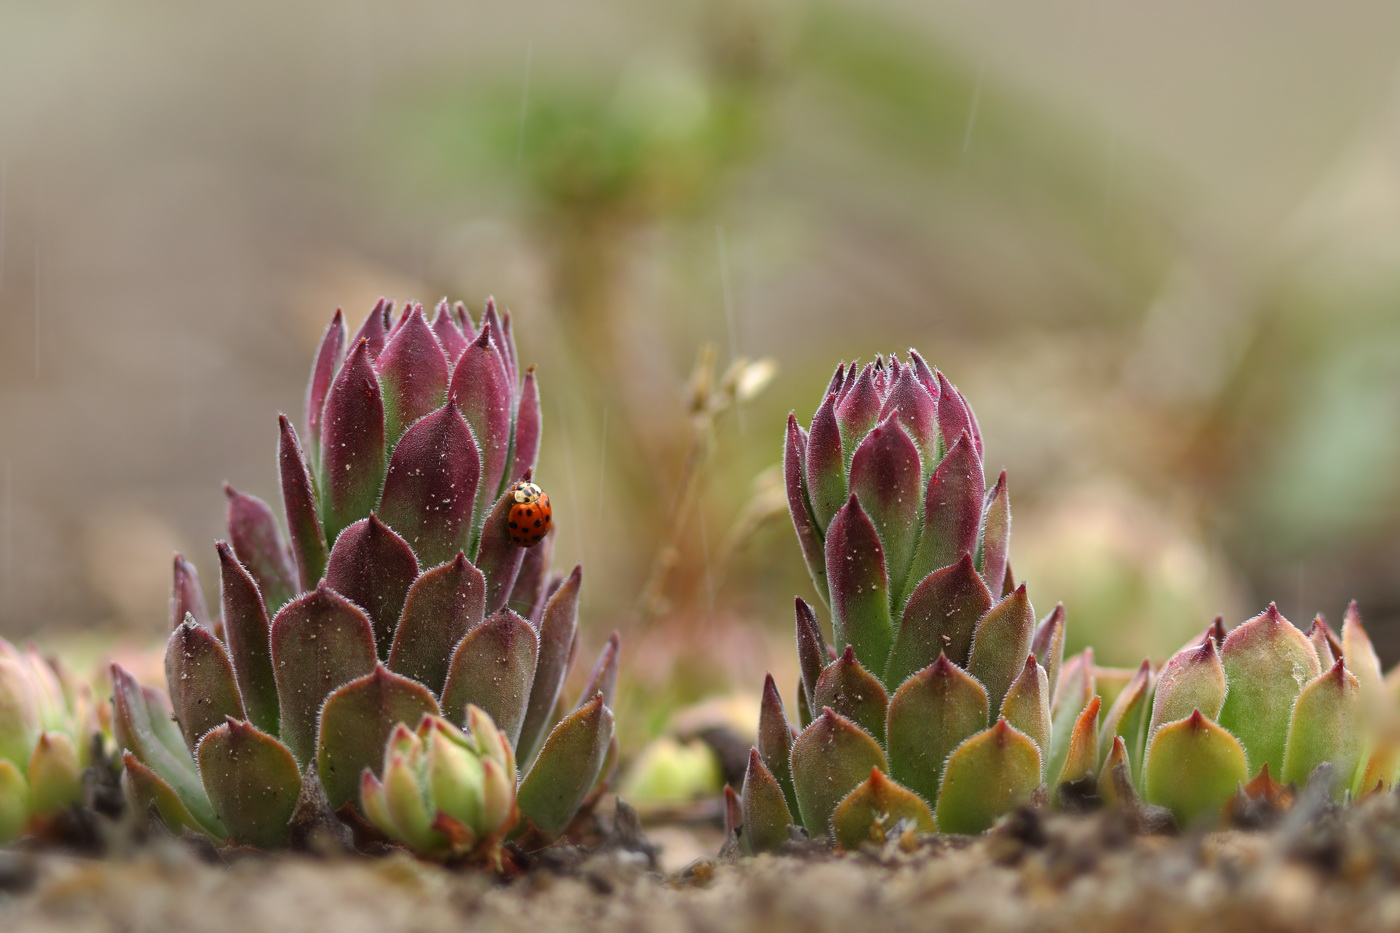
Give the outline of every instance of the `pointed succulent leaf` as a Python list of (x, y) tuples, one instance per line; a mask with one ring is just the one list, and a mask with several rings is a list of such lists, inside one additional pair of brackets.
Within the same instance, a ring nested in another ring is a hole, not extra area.
[(877, 422), (881, 406), (881, 397), (875, 382), (875, 365), (868, 362), (859, 372), (850, 388), (844, 391), (836, 403), (835, 414), (844, 453), (844, 463), (848, 468), (855, 449)]
[(1313, 646), (1319, 660), (1319, 665), (1324, 669), (1330, 668), (1338, 659), (1343, 657), (1343, 650), (1341, 642), (1332, 630), (1323, 616), (1319, 614), (1315, 619), (1307, 634), (1309, 641)]
[(874, 428), (860, 443), (853, 456), (850, 474), (850, 487), (879, 534), (892, 591), (890, 597), (892, 606), (902, 605), (910, 570), (919, 524), (922, 483), (919, 454), (913, 442), (896, 421), (892, 420)]
[(1344, 617), (1341, 635), (1342, 655), (1345, 659), (1347, 668), (1357, 679), (1367, 693), (1380, 693), (1383, 676), (1379, 658), (1363, 624), (1357, 603), (1353, 600), (1348, 606)]
[(495, 503), (483, 523), (475, 563), (485, 577), (487, 584), (487, 594), (485, 610), (488, 614), (494, 613), (505, 605), (513, 589), (522, 565), (526, 549), (518, 546), (511, 541), (508, 525), (510, 511), (515, 501), (508, 490)]
[(431, 326), (449, 362), (454, 364), (468, 344), (467, 338), (454, 318), (451, 307), (445, 298), (436, 306)]
[(1114, 736), (1121, 736), (1132, 759), (1141, 762), (1147, 722), (1147, 710), (1151, 695), (1152, 668), (1149, 661), (1144, 660), (1123, 690), (1118, 694), (1104, 718), (1100, 738), (1101, 753), (1108, 748)]
[(998, 709), (1012, 682), (1020, 673), (1030, 649), (1035, 627), (1034, 611), (1023, 583), (1011, 594), (992, 607), (979, 622), (974, 634), (967, 670), (985, 686), (994, 709)]
[(925, 483), (939, 460), (939, 432), (937, 420), (937, 400), (920, 381), (913, 366), (903, 368), (895, 380), (880, 412), (879, 419), (884, 424), (892, 415), (911, 439), (918, 452), (921, 463), (921, 480)]
[(381, 658), (387, 658), (392, 642), (395, 628), (402, 614), (408, 591), (418, 576), (418, 565), (413, 551), (403, 539), (371, 513), (369, 517), (353, 523), (338, 537), (328, 560), (325, 585), (363, 610), (373, 622), (375, 642)]
[(967, 432), (974, 448), (980, 459), (982, 452), (982, 443), (975, 419), (965, 399), (940, 371), (935, 373), (939, 383), (939, 402), (938, 411), (940, 427), (945, 446), (951, 448), (963, 432)]
[(380, 298), (350, 342), (351, 347), (357, 345), (362, 341), (366, 344), (370, 359), (377, 358), (384, 346), (393, 318), (394, 301)]
[(1219, 714), (1227, 692), (1226, 676), (1214, 640), (1205, 637), (1199, 647), (1182, 651), (1169, 660), (1160, 673), (1154, 696), (1148, 732), (1149, 737), (1162, 725), (1189, 717), (1192, 711), (1199, 710), (1209, 719), (1214, 720)]
[(842, 800), (868, 777), (872, 767), (887, 771), (888, 765), (879, 744), (865, 730), (828, 707), (794, 740), (792, 754), (792, 772), (802, 825), (814, 836), (829, 836), (831, 816)]
[[(459, 552), (454, 559), (426, 571), (412, 583), (405, 598), (402, 615), (395, 629), (388, 664), (391, 670), (417, 680), (435, 692), (440, 692), (446, 679), (452, 653), (464, 636), (483, 622), (485, 601), (485, 582), (481, 573)], [(455, 719), (460, 710), (448, 707), (449, 716)]]
[[(805, 484), (808, 500), (818, 533), (822, 535), (849, 495), (841, 435), (835, 412), (837, 396), (828, 395), (813, 417), (805, 449)], [(790, 484), (789, 495), (793, 492)]]
[(309, 380), (306, 408), (306, 424), (310, 448), (314, 457), (319, 458), (323, 426), (322, 422), (324, 405), (335, 375), (340, 365), (344, 351), (347, 333), (342, 311), (337, 309), (323, 337)]
[(385, 745), (395, 726), (401, 723), (418, 723), (425, 714), (436, 715), (441, 711), (434, 697), (419, 683), (396, 674), (380, 663), (371, 672), (336, 689), (328, 697), (320, 714), (316, 766), (330, 806), (335, 809), (357, 799), (358, 782), (362, 769), (381, 770)]
[(1316, 653), (1306, 637), (1278, 612), (1272, 604), (1265, 612), (1231, 631), (1221, 650), (1221, 658), (1228, 681), (1229, 689), (1218, 719), (1219, 724), (1235, 736), (1245, 748), (1251, 768), (1255, 773), (1261, 765), (1268, 763), (1272, 773), (1280, 773), (1291, 710), (1303, 684), (1319, 676), (1321, 669)]
[(834, 628), (838, 645), (854, 645), (857, 657), (878, 676), (882, 674), (893, 640), (884, 552), (876, 528), (853, 494), (827, 528), (826, 557)]
[(930, 477), (925, 492), (922, 530), (909, 581), (915, 585), (931, 572), (955, 562), (965, 553), (975, 553), (981, 520), (984, 491), (982, 464), (969, 435), (958, 439)]
[(828, 650), (819, 624), (811, 606), (799, 597), (795, 601), (797, 647), (801, 680), (800, 698), (804, 700), (809, 711), (813, 709), (812, 698), (817, 683), (828, 662)]
[(190, 616), (173, 632), (167, 642), (164, 665), (174, 715), (181, 728), (187, 746), (192, 752), (202, 736), (229, 717), (244, 718), (244, 708), (231, 663), (222, 643), (209, 630), (198, 625)]
[(258, 498), (240, 493), (226, 483), (224, 489), (227, 499), (227, 521), (231, 545), (235, 553), (257, 582), (266, 603), (273, 607), (280, 607), (297, 593), (296, 575), (287, 549), (282, 540), (275, 515), (267, 504)]
[(791, 750), (794, 732), (786, 717), (781, 698), (772, 675), (767, 674), (761, 700), (756, 750), (771, 778), (777, 782), (786, 801), (786, 809), (793, 810), (797, 806), (791, 771)]
[(270, 632), (271, 653), (280, 702), (280, 737), (300, 762), (308, 762), (315, 754), (317, 721), (323, 703), (335, 688), (373, 671), (377, 661), (372, 623), (361, 609), (324, 585), (290, 602), (274, 617)]
[(557, 837), (564, 832), (593, 786), (602, 768), (613, 734), (613, 715), (599, 695), (564, 719), (553, 729), (536, 759), (521, 783), (517, 797), (521, 813), (538, 831), (551, 838)]
[(423, 563), (430, 566), (450, 560), (453, 554), (467, 547), (480, 475), (480, 463), (476, 443), (470, 428), (458, 410), (450, 404), (437, 409), (413, 423), (400, 438), (390, 460), (378, 513), (380, 519), (406, 540)]
[(884, 742), (888, 696), (884, 686), (859, 663), (851, 646), (847, 645), (844, 653), (824, 670), (815, 687), (813, 705), (818, 708), (827, 707), (865, 729), (879, 742)]
[(508, 737), (513, 746), (518, 741), (531, 694), (539, 652), (539, 639), (533, 627), (519, 615), (507, 609), (498, 612), (468, 632), (452, 654), (441, 701), (444, 715), (451, 721), (461, 723), (467, 704), (473, 704), (486, 712), (500, 731)]
[(1359, 798), (1378, 789), (1389, 790), (1395, 787), (1400, 778), (1400, 744), (1393, 735), (1382, 735), (1366, 753), (1363, 766), (1358, 768), (1352, 788), (1353, 798)]
[[(123, 792), (132, 813), (141, 821), (153, 811), (173, 834), (178, 834), (186, 830), (223, 839), (227, 833), (223, 825), (214, 817), (212, 807), (208, 812), (213, 825), (204, 825), (191, 812), (174, 788), (132, 753), (126, 752), (122, 756), (123, 764), (121, 779)], [(3, 773), (0, 774), (0, 801), (5, 800)], [(0, 760), (0, 772), (7, 763)], [(0, 832), (0, 841), (5, 837)]]
[(41, 729), (41, 713), (32, 683), (25, 667), (18, 658), (0, 655), (0, 759), (20, 763), (26, 760)]
[[(1063, 768), (1070, 749), (1070, 740), (1078, 718), (1085, 707), (1097, 694), (1092, 653), (1092, 648), (1068, 658), (1065, 662), (1052, 707), (1052, 724), (1051, 747), (1046, 775), (1056, 775)], [(1097, 758), (1090, 769), (1097, 770)]]
[(1211, 825), (1218, 823), (1225, 805), (1247, 779), (1245, 752), (1233, 735), (1196, 710), (1186, 718), (1165, 724), (1154, 733), (1144, 769), (1143, 788), (1144, 799), (1149, 803), (1169, 808), (1181, 827), (1204, 823)]
[(544, 539), (534, 546), (525, 549), (518, 573), (506, 606), (537, 626), (548, 594), (549, 572), (552, 563), (554, 535), (546, 535)]
[(970, 554), (965, 553), (958, 562), (930, 573), (909, 596), (896, 635), (883, 681), (895, 687), (915, 672), (924, 669), (943, 653), (958, 664), (967, 664), (976, 626), (992, 606), (992, 596), (976, 571)]
[(296, 570), (299, 591), (310, 591), (323, 576), (328, 551), (324, 530), (321, 524), (315, 490), (307, 461), (290, 420), (284, 415), (279, 415), (279, 435), (278, 460), (283, 504), (289, 532), (290, 551)]
[[(220, 562), (222, 615), (225, 639), (245, 711), (249, 719), (264, 730), (277, 730), (279, 706), (271, 660), (269, 641), (270, 624), (266, 608), (256, 582), (226, 542), (217, 542), (216, 547)], [(241, 716), (228, 710), (229, 715)]]
[(550, 599), (542, 616), (539, 633), (539, 657), (526, 714), (517, 746), (517, 757), (523, 764), (529, 762), (553, 719), (551, 715), (558, 700), (571, 657), (577, 629), (577, 610), (581, 579), (581, 566), (576, 566), (571, 574)]
[(412, 423), (443, 405), (446, 399), (450, 369), (446, 356), (423, 315), (421, 306), (414, 306), (394, 332), (375, 361), (383, 398), (386, 440), (392, 445)]
[(975, 834), (990, 828), (999, 817), (1029, 801), (1040, 781), (1041, 755), (1034, 742), (1026, 735), (1010, 726), (1005, 719), (1000, 719), (995, 725), (967, 739), (949, 756), (935, 812), (936, 821), (944, 833)]
[(809, 500), (806, 479), (806, 461), (808, 440), (793, 414), (789, 412), (788, 419), (783, 464), (786, 491), (790, 514), (803, 556), (816, 590), (823, 599), (827, 596), (825, 561), (822, 543), (822, 534), (818, 526)]
[(1006, 473), (1003, 469), (992, 491), (988, 493), (982, 521), (980, 571), (990, 587), (1005, 579), (1008, 567), (1011, 518)]
[(1038, 626), (1033, 636), (1031, 649), (1040, 664), (1046, 669), (1049, 685), (1049, 696), (1053, 699), (1057, 690), (1058, 680), (1063, 658), (1066, 630), (1065, 611), (1062, 603), (1058, 605)]
[(1095, 695), (1089, 702), (1076, 719), (1068, 741), (1068, 750), (1055, 782), (1056, 786), (1082, 781), (1096, 774), (1099, 762), (1098, 745), (1098, 717), (1101, 706), (1101, 698)]
[(906, 680), (890, 700), (888, 716), (888, 745), (891, 774), (931, 803), (937, 800), (947, 758), (962, 742), (987, 727), (990, 706), (986, 690), (978, 681), (949, 661), (946, 656), (941, 656), (934, 664)]
[(296, 761), (284, 745), (249, 723), (230, 718), (226, 722), (211, 731), (200, 741), (197, 754), (201, 773), (212, 803), (235, 843), (266, 849), (277, 848), (287, 843), (290, 830), (289, 823), (301, 791), (301, 778)]
[(1361, 766), (1367, 740), (1362, 689), (1359, 679), (1339, 659), (1330, 669), (1305, 685), (1299, 695), (1292, 712), (1281, 776), (1282, 781), (1302, 787), (1318, 765), (1328, 761), (1332, 766), (1332, 794), (1339, 800), (1353, 787), (1353, 779)]
[(488, 320), (484, 325), (479, 336), (462, 354), (451, 378), (450, 396), (469, 424), (480, 451), (482, 470), (476, 505), (478, 515), (482, 517), (501, 494), (510, 444), (513, 389), (509, 381), (497, 334)]
[(602, 649), (591, 673), (582, 691), (579, 706), (583, 705), (595, 696), (601, 695), (605, 703), (611, 705), (615, 698), (620, 647), (620, 636), (618, 632), (613, 632)]
[(1106, 758), (1100, 768), (1097, 779), (1097, 791), (1104, 807), (1121, 807), (1131, 805), (1137, 798), (1131, 775), (1132, 763), (1123, 736), (1114, 735), (1109, 745)]
[(83, 796), (83, 767), (72, 739), (62, 732), (48, 732), (41, 734), (29, 759), (26, 773), (30, 791), (29, 810), (37, 816), (51, 816), (72, 805), (81, 803)]
[(930, 834), (936, 831), (934, 817), (928, 805), (920, 796), (892, 781), (877, 768), (872, 768), (869, 778), (850, 793), (837, 807), (832, 818), (833, 840), (837, 848), (849, 851), (857, 850), (866, 843), (883, 845), (889, 831), (902, 822), (910, 824), (916, 832)]
[(788, 828), (794, 821), (784, 791), (765, 763), (758, 750), (750, 751), (740, 802), (743, 844), (748, 854), (777, 853), (788, 840)]
[(199, 625), (210, 627), (212, 622), (194, 565), (177, 553), (173, 560), (173, 576), (172, 595), (170, 605), (170, 627), (172, 631), (183, 623), (187, 615), (191, 615)]
[(513, 465), (507, 478), (510, 483), (516, 481), (535, 468), (539, 450), (542, 425), (542, 416), (535, 368), (531, 367), (525, 373), (516, 417), (513, 456)]
[(1001, 708), (1000, 716), (1014, 728), (1022, 732), (1032, 739), (1041, 753), (1043, 763), (1048, 754), (1051, 729), (1048, 680), (1047, 674), (1031, 654), (1027, 658), (1021, 673), (1008, 689)]
[(379, 496), (385, 471), (385, 439), (383, 402), (367, 344), (361, 340), (352, 351), (333, 382), (325, 405), (318, 488), (327, 541), (333, 544), (343, 529), (371, 512)]

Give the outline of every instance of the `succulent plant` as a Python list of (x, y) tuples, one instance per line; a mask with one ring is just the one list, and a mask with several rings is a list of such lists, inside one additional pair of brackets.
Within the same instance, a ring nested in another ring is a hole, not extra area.
[(20, 649), (0, 638), (0, 845), (14, 840), (24, 833), (41, 829), (43, 823), (83, 798), (83, 771), (88, 767), (92, 738), (98, 731), (93, 703), (86, 686), (76, 684), (59, 665), (43, 658), (33, 646)]
[(512, 544), (507, 527), (516, 482), (531, 480), (540, 437), (540, 407), (533, 370), (519, 371), (509, 318), (488, 302), (478, 329), (460, 304), (440, 303), (430, 323), (420, 305), (409, 304), (395, 320), (382, 299), (351, 341), (337, 311), (310, 372), (304, 449), (288, 417), (280, 418), (278, 461), (287, 536), (265, 502), (227, 487), (229, 540), (218, 544), (221, 613), (209, 612), (193, 565), (177, 555), (166, 670), (169, 699), (114, 665), (114, 732), (124, 753), (124, 787), (138, 812), (156, 811), (168, 825), (259, 848), (285, 845), (298, 799), (319, 788), (332, 811), (357, 806), (363, 771), (381, 774), (386, 744), (400, 724), (413, 728), (428, 714), (462, 726), (470, 703), (486, 713), (527, 770), (519, 789), (520, 831), (554, 839), (606, 782), (615, 753), (609, 698), (616, 678), (617, 637), (607, 645), (578, 705), (566, 701), (561, 690), (575, 650), (581, 568), (562, 578), (550, 576), (551, 535), (529, 549)]
[[(1146, 661), (1121, 689), (1100, 722), (1097, 696), (1078, 718), (1059, 778), (1061, 783), (1097, 776), (1099, 796), (1116, 803), (1126, 796), (1169, 809), (1179, 825), (1217, 823), (1243, 786), (1304, 785), (1324, 763), (1328, 790), (1339, 800), (1393, 787), (1400, 776), (1400, 746), (1396, 742), (1395, 677), (1385, 679), (1355, 603), (1345, 613), (1340, 640), (1321, 616), (1305, 635), (1272, 606), (1227, 633), (1218, 619), (1197, 644), (1186, 646), (1157, 671)], [(1078, 656), (1066, 664), (1067, 707), (1099, 690), (1091, 660)]]
[(949, 381), (911, 350), (907, 363), (895, 357), (838, 369), (807, 430), (789, 415), (784, 465), (791, 516), (814, 584), (831, 610), (834, 644), (829, 648), (813, 608), (798, 598), (796, 608), (799, 665), (798, 730), (790, 724), (771, 676), (763, 691), (758, 742), (752, 754), (739, 803), (742, 845), (752, 853), (780, 848), (791, 823), (847, 847), (903, 820), (928, 831), (977, 832), (1029, 797), (1042, 782), (1050, 746), (1051, 708), (1064, 644), (1064, 614), (1059, 609), (1038, 625), (1025, 586), (1013, 583), (1009, 560), (1010, 506), (1004, 472), (988, 491), (984, 477), (982, 440), (972, 409)]
[(516, 769), (512, 745), (481, 708), (469, 704), (466, 711), (466, 732), (439, 716), (425, 714), (415, 731), (400, 723), (395, 728), (385, 747), (382, 780), (366, 768), (361, 777), (361, 800), (367, 819), (387, 836), (421, 854), (440, 858), (465, 857), (500, 865), (500, 843), (520, 819), (516, 799)]

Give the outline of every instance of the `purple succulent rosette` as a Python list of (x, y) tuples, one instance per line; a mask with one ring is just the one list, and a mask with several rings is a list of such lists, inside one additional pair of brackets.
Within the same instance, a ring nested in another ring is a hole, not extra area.
[(268, 504), (227, 487), (229, 537), (218, 545), (220, 612), (210, 612), (193, 565), (177, 555), (166, 667), (168, 697), (114, 666), (114, 727), (125, 761), (124, 785), (137, 813), (156, 811), (168, 825), (263, 849), (287, 844), (290, 818), (307, 781), (317, 781), (332, 810), (359, 806), (363, 774), (382, 775), (386, 744), (399, 724), (413, 730), (426, 715), (463, 727), (470, 705), (494, 722), (525, 771), (517, 796), (523, 819), (517, 831), (554, 839), (606, 785), (615, 755), (610, 697), (616, 669), (615, 635), (578, 703), (565, 699), (563, 686), (576, 646), (581, 567), (566, 576), (550, 573), (551, 538), (528, 550), (512, 545), (505, 530), (512, 482), (531, 476), (540, 444), (540, 405), (534, 372), (519, 370), (509, 316), (488, 303), (478, 326), (459, 304), (440, 303), (430, 323), (421, 305), (409, 304), (396, 319), (382, 299), (352, 339), (338, 311), (324, 337), (310, 375), (303, 441), (285, 416), (280, 417), (278, 456), (286, 535)]

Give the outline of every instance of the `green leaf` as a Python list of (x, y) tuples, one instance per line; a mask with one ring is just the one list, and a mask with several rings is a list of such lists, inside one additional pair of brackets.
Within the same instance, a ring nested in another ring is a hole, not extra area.
[(187, 747), (193, 750), (204, 734), (230, 717), (241, 719), (246, 715), (231, 663), (223, 645), (210, 630), (198, 625), (191, 615), (187, 615), (184, 622), (173, 631), (167, 643), (164, 666), (174, 714), (184, 736)]
[(826, 566), (837, 647), (853, 646), (860, 661), (877, 676), (881, 676), (891, 648), (893, 637), (889, 600), (889, 586), (883, 549), (878, 532), (854, 494), (838, 512), (827, 529), (826, 548)]
[(916, 832), (930, 834), (936, 832), (935, 821), (927, 803), (918, 795), (887, 778), (878, 768), (872, 768), (869, 778), (850, 793), (837, 807), (832, 818), (834, 841), (837, 848), (849, 851), (857, 850), (865, 843), (883, 844), (889, 831), (902, 821), (912, 823)]
[(872, 767), (886, 770), (888, 766), (879, 744), (862, 728), (826, 707), (794, 742), (792, 756), (793, 777), (802, 824), (813, 836), (830, 836), (831, 816), (841, 801), (868, 777)]
[(1331, 792), (1340, 801), (1352, 787), (1364, 754), (1368, 738), (1361, 682), (1339, 659), (1330, 669), (1304, 686), (1293, 709), (1281, 775), (1282, 782), (1303, 786), (1318, 765), (1328, 761), (1333, 767)]
[(199, 744), (197, 754), (202, 777), (212, 803), (236, 843), (266, 849), (281, 847), (286, 843), (290, 832), (289, 822), (296, 807), (301, 788), (301, 779), (296, 761), (285, 746), (249, 723), (230, 719), (206, 734)]
[(1322, 670), (1316, 653), (1304, 634), (1297, 629), (1271, 604), (1265, 612), (1230, 632), (1220, 652), (1229, 687), (1218, 720), (1220, 725), (1237, 738), (1246, 751), (1251, 772), (1256, 774), (1266, 762), (1273, 774), (1280, 774), (1292, 708), (1303, 685), (1319, 676)]
[(870, 431), (855, 450), (850, 469), (850, 488), (871, 520), (881, 540), (889, 579), (891, 605), (898, 608), (902, 603), (904, 594), (908, 592), (910, 571), (919, 527), (922, 483), (919, 453), (913, 442), (896, 420), (889, 420)]
[(1200, 710), (1207, 719), (1214, 720), (1219, 714), (1227, 692), (1226, 675), (1213, 639), (1206, 637), (1198, 648), (1187, 648), (1171, 658), (1160, 672), (1154, 696), (1148, 733), (1149, 737), (1164, 723), (1177, 721), (1189, 716), (1193, 710)]
[(753, 749), (750, 754), (741, 796), (742, 828), (741, 841), (747, 853), (753, 855), (769, 852), (777, 853), (788, 840), (788, 828), (794, 821), (782, 788), (765, 764), (757, 750)]
[(1225, 805), (1247, 779), (1245, 751), (1229, 732), (1209, 720), (1198, 711), (1194, 711), (1189, 717), (1162, 725), (1153, 736), (1144, 768), (1144, 798), (1150, 804), (1164, 806), (1171, 810), (1180, 826), (1185, 827), (1202, 822), (1213, 824), (1219, 821)]
[(1101, 698), (1094, 696), (1075, 720), (1068, 742), (1068, 749), (1062, 766), (1055, 781), (1055, 786), (1081, 781), (1096, 774), (1099, 762), (1098, 743), (1098, 717), (1101, 706)]
[(992, 708), (998, 710), (1012, 682), (1021, 672), (1030, 649), (1035, 626), (1034, 611), (1023, 583), (1014, 592), (997, 603), (979, 622), (975, 632), (967, 670), (987, 689)]
[(992, 595), (976, 571), (970, 554), (965, 553), (954, 563), (931, 573), (915, 588), (905, 605), (883, 679), (891, 688), (896, 688), (910, 676), (932, 664), (940, 654), (946, 654), (955, 664), (966, 665), (977, 623), (993, 605)]
[[(1131, 760), (1141, 761), (1145, 740), (1148, 701), (1152, 674), (1150, 662), (1144, 660), (1128, 683), (1118, 695), (1104, 718), (1099, 740), (1100, 753), (1105, 754), (1115, 736), (1122, 736)], [(1135, 771), (1133, 777), (1138, 777)]]
[(335, 690), (326, 700), (320, 715), (318, 738), (317, 769), (332, 810), (357, 799), (361, 771), (367, 767), (376, 773), (381, 773), (385, 744), (398, 723), (414, 728), (425, 714), (437, 715), (441, 711), (433, 695), (420, 684), (394, 673), (380, 663), (369, 673)]
[(886, 713), (888, 706), (888, 697), (883, 685), (857, 662), (853, 646), (847, 645), (844, 653), (824, 670), (816, 685), (813, 701), (815, 707), (829, 707), (840, 715), (854, 722), (868, 732), (879, 742), (884, 742)]
[(899, 782), (920, 794), (930, 803), (937, 801), (947, 757), (966, 739), (987, 727), (990, 708), (986, 690), (977, 680), (950, 662), (946, 656), (941, 656), (934, 664), (905, 681), (890, 701), (888, 717), (888, 741), (890, 772)]
[(122, 787), (130, 809), (140, 822), (144, 820), (152, 808), (172, 834), (178, 834), (185, 830), (208, 835), (220, 840), (225, 839), (228, 832), (209, 807), (208, 826), (194, 816), (181, 797), (172, 786), (130, 752), (123, 754)]
[(594, 785), (603, 766), (613, 734), (613, 714), (598, 696), (561, 721), (550, 734), (534, 763), (521, 783), (517, 800), (522, 816), (548, 838), (557, 838), (565, 831)]
[(1033, 740), (1001, 719), (992, 727), (966, 740), (949, 757), (935, 814), (940, 830), (947, 833), (976, 834), (990, 828), (1002, 815), (1028, 802), (1040, 782), (1041, 756)]
[(485, 601), (485, 583), (483, 575), (459, 552), (454, 559), (426, 571), (414, 581), (407, 594), (401, 618), (395, 630), (393, 644), (388, 660), (389, 669), (417, 680), (435, 692), (442, 692), (453, 652), (464, 636), (483, 622)]
[(519, 737), (531, 693), (539, 650), (539, 640), (532, 626), (517, 614), (504, 608), (469, 632), (453, 652), (441, 703), (446, 719), (461, 725), (467, 704), (474, 704), (484, 710), (514, 747)]
[(1051, 725), (1049, 702), (1048, 676), (1045, 671), (1036, 661), (1034, 655), (1028, 655), (1021, 673), (1010, 687), (1003, 702), (1000, 714), (1012, 727), (1025, 734), (1035, 742), (1041, 754), (1043, 764), (1048, 753)]
[(546, 603), (539, 627), (539, 653), (525, 718), (516, 747), (518, 761), (525, 767), (533, 759), (551, 724), (555, 722), (554, 711), (572, 656), (577, 630), (577, 611), (582, 572), (581, 567), (576, 565), (569, 577), (562, 583)]

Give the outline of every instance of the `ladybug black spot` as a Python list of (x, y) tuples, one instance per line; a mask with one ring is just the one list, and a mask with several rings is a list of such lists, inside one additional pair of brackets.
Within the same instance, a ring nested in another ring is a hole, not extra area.
[(509, 528), (514, 529), (518, 527), (517, 523), (514, 521), (510, 521), (509, 524)]
[(542, 521), (537, 519), (534, 523), (534, 528), (538, 528), (542, 526)]

